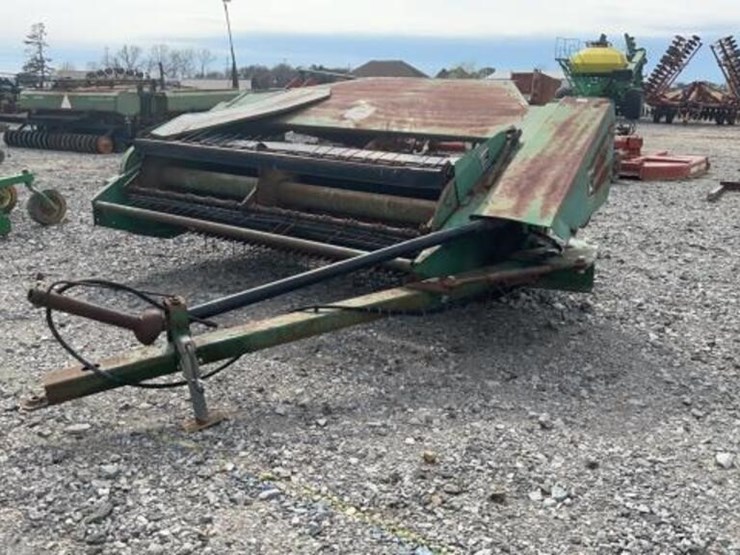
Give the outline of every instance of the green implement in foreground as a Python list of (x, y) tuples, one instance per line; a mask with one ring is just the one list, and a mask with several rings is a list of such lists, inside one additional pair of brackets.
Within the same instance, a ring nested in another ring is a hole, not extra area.
[[(32, 303), (52, 311), (63, 311), (131, 330), (144, 347), (96, 364), (69, 348), (80, 364), (48, 374), (44, 381), (44, 394), (27, 402), (28, 409), (54, 404), (182, 371), (194, 404), (196, 429), (218, 420), (206, 407), (201, 366), (234, 359), (249, 353), (388, 316), (424, 313), (506, 288), (529, 286), (588, 292), (593, 285), (595, 249), (574, 237), (607, 199), (614, 166), (614, 108), (608, 100), (567, 98), (542, 107), (530, 107), (511, 82), (372, 78), (294, 90), (244, 95), (214, 111), (177, 118), (138, 140), (124, 158), (121, 171), (92, 201), (96, 225), (162, 238), (190, 232), (313, 255), (334, 261), (324, 266), (192, 307), (176, 296), (135, 315), (90, 303), (67, 294), (75, 287), (122, 288), (96, 279), (35, 288), (28, 294)], [(309, 309), (192, 336), (189, 325), (344, 275), (383, 266), (398, 274), (398, 286), (345, 300), (320, 299)]]

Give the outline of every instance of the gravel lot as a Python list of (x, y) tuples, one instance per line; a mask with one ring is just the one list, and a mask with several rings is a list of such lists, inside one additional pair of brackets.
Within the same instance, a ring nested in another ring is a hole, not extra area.
[[(739, 177), (740, 128), (643, 125), (640, 130), (649, 148), (710, 155), (714, 169), (708, 177), (688, 182), (615, 184), (609, 205), (596, 216), (584, 235), (601, 245), (597, 287), (592, 295), (527, 291), (421, 319), (397, 318), (282, 347), (242, 359), (231, 371), (209, 383), (209, 402), (234, 414), (228, 422), (198, 435), (184, 434), (177, 423), (190, 412), (185, 392), (119, 390), (28, 415), (16, 410), (18, 397), (37, 390), (43, 373), (70, 363), (24, 295), (39, 273), (48, 279), (98, 276), (203, 300), (298, 271), (307, 262), (243, 246), (190, 236), (164, 241), (93, 228), (89, 200), (105, 178), (115, 173), (119, 157), (11, 150), (0, 175), (28, 167), (36, 172), (42, 184), (58, 188), (69, 199), (69, 217), (63, 226), (41, 229), (21, 209), (12, 213), (13, 233), (0, 241), (0, 430), (0, 550), (9, 554), (62, 553), (186, 554), (191, 553), (380, 553), (424, 555), (430, 553), (740, 553), (740, 194), (730, 193), (714, 205), (704, 199), (719, 179)], [(298, 305), (348, 296), (368, 284), (345, 278), (226, 318), (231, 322), (277, 313)], [(113, 353), (129, 344), (124, 335), (71, 319), (62, 331), (94, 358)]]

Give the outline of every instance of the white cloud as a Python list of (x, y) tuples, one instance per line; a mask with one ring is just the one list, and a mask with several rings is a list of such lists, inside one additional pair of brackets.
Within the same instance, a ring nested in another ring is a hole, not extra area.
[[(516, 36), (566, 36), (589, 37), (600, 32), (615, 33), (629, 32), (641, 36), (656, 36), (707, 29), (740, 29), (740, 12), (737, 8), (737, 0), (704, 0), (700, 2), (681, 2), (674, 0), (465, 0), (288, 0), (276, 1), (232, 0), (229, 5), (234, 33), (259, 33), (374, 34), (497, 37)], [(28, 0), (22, 1), (0, 0), (0, 24), (3, 30), (3, 43), (19, 42), (32, 23), (42, 20), (48, 26), (50, 40), (56, 45), (120, 44), (126, 42), (153, 42), (223, 35), (225, 28), (222, 0)]]

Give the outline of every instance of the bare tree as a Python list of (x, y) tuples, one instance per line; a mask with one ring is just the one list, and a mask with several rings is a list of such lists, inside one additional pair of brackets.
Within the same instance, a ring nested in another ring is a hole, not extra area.
[(195, 54), (199, 69), (199, 72), (198, 76), (201, 78), (205, 78), (208, 71), (209, 66), (217, 59), (210, 50), (206, 48), (203, 48), (198, 50)]
[(167, 76), (172, 79), (176, 79), (180, 77), (180, 72), (182, 63), (181, 54), (180, 50), (170, 50), (167, 59), (165, 67), (165, 72)]
[(46, 41), (47, 33), (44, 23), (37, 23), (32, 25), (29, 34), (24, 38), (24, 43), (27, 47), (26, 49), (27, 59), (23, 67), (23, 72), (35, 78), (39, 87), (43, 88), (45, 82), (52, 69), (49, 65), (52, 60), (45, 55), (49, 45)]
[(179, 74), (181, 78), (189, 78), (194, 75), (196, 68), (196, 52), (192, 49), (183, 49), (179, 51)]
[(294, 78), (298, 76), (298, 72), (290, 65), (286, 63), (282, 63), (273, 67), (271, 71), (273, 79), (271, 86), (282, 88), (289, 84)]
[(159, 75), (160, 68), (164, 73), (164, 77), (171, 77), (170, 56), (170, 50), (168, 46), (164, 44), (159, 44), (151, 47), (149, 52), (149, 56), (147, 62), (147, 70), (152, 76)]
[(142, 56), (143, 54), (141, 47), (134, 45), (123, 45), (117, 52), (115, 57), (116, 65), (121, 67), (126, 70), (133, 71), (137, 71), (141, 70), (144, 61)]

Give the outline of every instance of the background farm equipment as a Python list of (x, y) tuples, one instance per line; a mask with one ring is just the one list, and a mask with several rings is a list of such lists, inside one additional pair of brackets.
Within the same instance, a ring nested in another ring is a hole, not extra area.
[(621, 178), (636, 179), (646, 181), (662, 181), (688, 179), (700, 176), (708, 172), (710, 168), (710, 163), (708, 157), (695, 155), (673, 155), (666, 151), (656, 152), (647, 155), (642, 152), (643, 144), (642, 137), (635, 135), (616, 136), (615, 145), (619, 154), (619, 174)]
[(681, 122), (696, 121), (703, 121), (714, 122), (720, 125), (724, 124), (735, 125), (738, 107), (737, 99), (732, 95), (707, 82), (695, 81), (681, 89), (674, 89), (662, 94), (660, 100), (653, 109), (653, 121), (657, 123), (664, 117), (667, 123), (672, 123), (677, 118)]
[(643, 70), (647, 60), (645, 48), (637, 48), (635, 38), (625, 33), (625, 52), (615, 49), (604, 34), (598, 40), (585, 43), (585, 47), (579, 39), (558, 39), (556, 48), (557, 52), (556, 57), (571, 87), (570, 93), (577, 96), (609, 98), (614, 102), (617, 114), (629, 121), (635, 121), (641, 117), (643, 108)]
[(18, 99), (21, 92), (21, 88), (15, 76), (9, 75), (0, 75), (0, 121), (9, 122), (17, 122), (22, 121), (23, 117), (19, 114)]
[(567, 93), (585, 97), (605, 97), (613, 101), (619, 114), (626, 120), (616, 127), (617, 137), (615, 143), (618, 153), (617, 175), (624, 178), (647, 180), (671, 180), (695, 177), (707, 172), (710, 166), (708, 158), (703, 156), (678, 156), (663, 152), (642, 154), (643, 140), (635, 132), (637, 122), (643, 115), (645, 93), (650, 98), (670, 85), (693, 56), (701, 44), (697, 36), (687, 39), (676, 37), (668, 52), (661, 60), (643, 87), (643, 71), (647, 61), (645, 50), (637, 47), (635, 39), (625, 33), (626, 52), (622, 53), (611, 46), (603, 34), (598, 41), (587, 43), (586, 48), (582, 48), (580, 41), (572, 39), (558, 39), (557, 58), (572, 87)]
[(511, 79), (515, 84), (531, 105), (540, 106), (552, 101), (555, 97), (562, 84), (561, 80), (550, 76), (536, 69), (531, 72), (512, 72)]
[(32, 173), (25, 170), (19, 174), (0, 178), (0, 236), (6, 236), (11, 230), (11, 223), (9, 215), (16, 205), (18, 198), (17, 185), (22, 185), (32, 193), (27, 203), (27, 209), (30, 216), (33, 220), (42, 225), (51, 225), (61, 222), (66, 213), (66, 203), (64, 197), (54, 189), (40, 190), (34, 186), (35, 177)]
[(740, 97), (737, 92), (740, 87), (740, 52), (733, 37), (725, 37), (711, 46), (712, 51), (726, 81), (726, 90), (707, 82), (696, 81), (680, 88), (671, 88), (680, 74), (691, 61), (703, 44), (698, 36), (686, 37), (676, 36), (658, 65), (653, 71), (646, 84), (646, 98), (651, 110), (652, 118), (655, 123), (663, 121), (671, 125), (676, 119), (683, 122), (694, 121), (712, 121), (720, 125), (735, 125), (740, 107)]
[(740, 182), (726, 181), (722, 181), (719, 186), (711, 191), (707, 196), (707, 202), (717, 202), (723, 197), (726, 192), (740, 192)]
[[(163, 332), (168, 341), (96, 364), (63, 343), (79, 364), (46, 376), (43, 396), (29, 400), (26, 408), (38, 408), (125, 385), (156, 386), (145, 381), (182, 370), (193, 401), (197, 427), (214, 421), (205, 404), (201, 366), (220, 361), (227, 362), (204, 376), (216, 374), (244, 354), (387, 316), (421, 314), (504, 288), (527, 285), (585, 291), (593, 286), (595, 249), (573, 237), (607, 198), (613, 171), (613, 105), (605, 99), (566, 99), (540, 107), (530, 107), (512, 82), (481, 80), (440, 80), (373, 78), (284, 91), (244, 95), (217, 111), (183, 116), (134, 141), (120, 172), (93, 201), (95, 224), (144, 235), (168, 237), (191, 232), (334, 260), (322, 267), (192, 307), (176, 296), (161, 301), (127, 287), (96, 280), (60, 283), (31, 290), (30, 302), (45, 307), (51, 324), (56, 309), (132, 330), (141, 343), (151, 346)], [(398, 286), (342, 301), (320, 299), (314, 306), (268, 319), (191, 337), (191, 324), (213, 325), (210, 318), (352, 272), (384, 266), (392, 271)], [(126, 289), (151, 305), (143, 314), (129, 314), (65, 294), (80, 287)]]
[(19, 108), (28, 112), (28, 117), (20, 129), (7, 131), (5, 141), (10, 146), (17, 147), (75, 151), (107, 154), (115, 150), (123, 150), (139, 132), (182, 113), (208, 110), (220, 103), (234, 98), (239, 93), (231, 90), (162, 89), (160, 82), (143, 78), (140, 74), (122, 75), (101, 72), (81, 81), (67, 80), (57, 81), (51, 90), (26, 90), (21, 93), (18, 102)]

